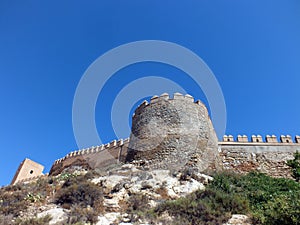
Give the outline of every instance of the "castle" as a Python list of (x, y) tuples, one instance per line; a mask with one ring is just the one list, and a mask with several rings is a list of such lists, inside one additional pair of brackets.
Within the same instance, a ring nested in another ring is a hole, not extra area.
[[(279, 142), (276, 136), (266, 136), (264, 140), (261, 135), (253, 135), (250, 140), (245, 136), (240, 135), (235, 138), (230, 135), (225, 135), (221, 141), (218, 141), (217, 136), (215, 132), (206, 107), (201, 101), (194, 101), (193, 96), (176, 93), (172, 98), (167, 94), (152, 97), (150, 102), (145, 101), (136, 109), (132, 119), (132, 131), (129, 139), (121, 140), (115, 140), (107, 144), (71, 152), (62, 158), (55, 161), (50, 171), (49, 175), (57, 175), (61, 173), (66, 169), (72, 167), (79, 167), (88, 169), (103, 168), (108, 168), (114, 165), (125, 163), (132, 163), (146, 169), (157, 168), (175, 170), (189, 166), (197, 169), (202, 172), (208, 170), (220, 170), (224, 169), (242, 173), (256, 170), (275, 177), (289, 177), (289, 169), (286, 164), (287, 160), (292, 159), (295, 152), (300, 150), (300, 136), (296, 136), (294, 140), (288, 135), (286, 136), (282, 135)], [(11, 184), (33, 180), (42, 175), (42, 166), (26, 159), (21, 164)]]

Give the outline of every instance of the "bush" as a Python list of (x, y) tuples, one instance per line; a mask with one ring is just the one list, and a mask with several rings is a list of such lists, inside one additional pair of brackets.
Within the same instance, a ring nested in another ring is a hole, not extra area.
[(28, 206), (28, 204), (25, 199), (26, 195), (26, 192), (22, 191), (17, 191), (15, 192), (7, 192), (1, 193), (0, 200), (0, 214), (7, 215), (5, 216), (11, 215), (15, 216), (13, 217), (19, 216), (20, 212), (26, 210)]
[(71, 178), (77, 177), (76, 176), (76, 175), (72, 173), (64, 173), (60, 174), (57, 178), (58, 181), (65, 181)]
[(44, 200), (42, 196), (40, 194), (36, 194), (28, 193), (25, 198), (25, 200), (32, 203), (41, 202)]
[(90, 206), (95, 208), (99, 208), (100, 202), (102, 201), (103, 193), (102, 188), (99, 186), (84, 179), (84, 176), (80, 176), (76, 177), (68, 178), (62, 186), (62, 188), (56, 193), (55, 200), (56, 198), (55, 203), (61, 205), (65, 208), (71, 208), (72, 205), (76, 204), (82, 206), (80, 207), (85, 207)]
[(18, 225), (45, 225), (49, 224), (49, 223), (51, 220), (52, 219), (50, 215), (46, 215), (46, 216), (39, 218), (32, 218), (23, 220), (19, 219), (18, 218), (15, 224)]
[(131, 194), (128, 200), (128, 208), (129, 212), (131, 212), (142, 209), (146, 209), (149, 208), (148, 201), (149, 203), (149, 199), (148, 196), (141, 194)]
[(293, 160), (289, 160), (287, 161), (287, 165), (291, 168), (292, 176), (298, 183), (300, 180), (300, 154), (297, 150), (295, 154), (294, 153), (294, 158)]
[(99, 213), (95, 211), (95, 209), (89, 207), (87, 208), (83, 208), (79, 205), (75, 205), (71, 207), (71, 208), (68, 219), (67, 224), (82, 224), (89, 223), (94, 224), (98, 222), (98, 215)]
[(132, 222), (136, 222), (139, 218), (147, 218), (149, 213), (148, 210), (150, 210), (149, 199), (149, 197), (145, 195), (135, 193), (130, 195), (127, 201), (127, 204), (125, 205), (126, 211), (129, 215), (129, 217)]
[(15, 217), (19, 216), (20, 212), (23, 211), (23, 212), (27, 209), (29, 204), (39, 204), (45, 202), (47, 196), (50, 196), (55, 185), (56, 184), (50, 184), (49, 181), (52, 178), (41, 178), (37, 180), (37, 181), (25, 184), (25, 183), (13, 185), (8, 186), (0, 189), (0, 214), (6, 215), (11, 215)]
[(191, 224), (222, 224), (228, 221), (232, 214), (244, 214), (249, 215), (252, 219), (253, 224), (262, 224), (269, 225), (276, 224), (288, 225), (299, 224), (300, 218), (300, 184), (290, 179), (274, 178), (268, 176), (260, 173), (252, 172), (246, 175), (240, 175), (228, 173), (219, 173), (214, 175), (214, 180), (208, 185), (204, 191), (199, 190), (183, 198), (171, 201), (165, 201), (153, 209), (140, 210), (144, 207), (143, 203), (147, 202), (141, 197), (137, 198), (135, 197), (130, 201), (133, 202), (130, 208), (131, 213), (139, 216), (139, 218), (145, 218), (151, 219), (155, 223), (162, 222), (164, 218), (160, 217), (166, 213), (172, 217), (172, 224), (183, 224), (187, 225)]
[(252, 216), (253, 216), (253, 222), (257, 224), (280, 224), (285, 225), (299, 224), (300, 218), (300, 184), (290, 179), (278, 178), (273, 178), (263, 174), (254, 172), (252, 172), (244, 176), (232, 174), (220, 174), (216, 175), (214, 180), (209, 187), (226, 193), (230, 193), (243, 196), (249, 202)]
[(168, 212), (168, 214), (175, 218), (175, 224), (184, 224), (188, 225), (199, 224), (222, 224), (229, 220), (229, 219), (233, 213), (237, 213), (241, 214), (249, 212), (249, 208), (248, 201), (242, 197), (238, 195), (233, 195), (209, 188), (204, 191), (198, 191), (189, 195), (190, 196), (173, 201), (168, 201), (164, 203), (157, 207), (155, 211), (160, 215), (164, 212)]

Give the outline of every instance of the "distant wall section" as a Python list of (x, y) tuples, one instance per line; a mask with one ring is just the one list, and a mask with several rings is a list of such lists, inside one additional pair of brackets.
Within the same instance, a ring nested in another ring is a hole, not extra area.
[(255, 170), (262, 172), (274, 177), (290, 177), (290, 168), (286, 164), (287, 160), (290, 160), (294, 158), (293, 156), (296, 151), (300, 151), (300, 140), (299, 136), (295, 136), (294, 142), (291, 136), (287, 135), (287, 136), (282, 135), (279, 143), (276, 136), (272, 135), (273, 136), (267, 135), (264, 140), (263, 137), (259, 135), (253, 135), (250, 141), (248, 141), (248, 137), (239, 135), (236, 139), (230, 135), (224, 137), (222, 142), (219, 142), (219, 151), (224, 169), (231, 170), (237, 172), (244, 173)]
[(77, 166), (82, 167), (88, 169), (104, 168), (117, 163), (124, 162), (127, 154), (127, 150), (129, 142), (129, 139), (121, 140), (123, 139), (117, 141), (115, 140), (107, 144), (93, 147), (85, 149), (72, 152), (68, 154), (64, 157), (55, 161), (50, 171), (50, 175), (57, 175), (61, 173), (65, 169), (71, 167)]

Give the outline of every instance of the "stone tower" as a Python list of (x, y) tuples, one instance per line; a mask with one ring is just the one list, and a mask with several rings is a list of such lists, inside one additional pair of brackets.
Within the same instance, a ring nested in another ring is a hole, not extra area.
[(31, 160), (26, 158), (19, 166), (13, 179), (11, 183), (11, 184), (15, 184), (22, 180), (23, 180), (36, 177), (42, 175), (43, 169), (44, 171), (44, 166), (35, 162)]
[(215, 169), (219, 168), (218, 149), (218, 140), (211, 121), (209, 117), (207, 109), (203, 103), (199, 101), (194, 102), (193, 96), (175, 93), (173, 98), (170, 98), (168, 94), (163, 94), (159, 97), (155, 96), (151, 98), (151, 102), (144, 101), (136, 110), (132, 120), (132, 128), (126, 161), (138, 164), (150, 168), (173, 169), (178, 169), (187, 166), (192, 166), (197, 168), (201, 171), (208, 169)]

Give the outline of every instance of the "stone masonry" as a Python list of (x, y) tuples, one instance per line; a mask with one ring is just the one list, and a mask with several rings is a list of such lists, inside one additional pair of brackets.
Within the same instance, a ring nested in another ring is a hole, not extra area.
[(189, 95), (184, 96), (176, 92), (171, 99), (168, 94), (162, 94), (160, 97), (156, 96), (152, 97), (151, 102), (143, 102), (136, 110), (132, 120), (132, 130), (128, 149), (127, 162), (135, 163), (144, 167), (166, 169), (178, 169), (187, 166), (193, 166), (202, 171), (206, 169), (215, 169), (220, 167), (219, 156), (217, 151), (218, 143), (216, 134), (213, 127), (206, 108), (203, 103), (199, 101), (195, 102), (193, 97)]
[[(194, 101), (193, 96), (176, 93), (172, 99), (167, 93), (160, 96), (153, 96), (149, 104), (146, 100), (136, 109), (132, 119), (132, 131), (129, 139), (121, 140), (115, 140), (107, 144), (71, 152), (64, 157), (55, 161), (50, 171), (50, 175), (57, 175), (71, 167), (82, 167), (88, 169), (108, 169), (115, 165), (125, 163), (132, 163), (146, 169), (178, 169), (188, 166), (196, 167), (199, 171), (220, 169), (231, 170), (236, 172), (245, 173), (254, 170), (262, 172), (275, 177), (290, 177), (290, 173), (289, 169), (286, 165), (286, 161), (292, 159), (295, 152), (300, 150), (300, 136), (296, 136), (294, 140), (288, 135), (286, 136), (282, 135), (278, 141), (277, 137), (267, 135), (264, 140), (261, 135), (253, 135), (250, 140), (244, 135), (240, 135), (235, 138), (230, 135), (225, 135), (222, 141), (218, 141), (206, 107), (201, 101)], [(12, 182), (12, 184), (22, 181), (33, 179), (42, 174), (43, 166), (25, 158), (21, 164)]]

